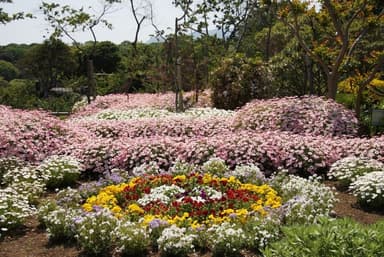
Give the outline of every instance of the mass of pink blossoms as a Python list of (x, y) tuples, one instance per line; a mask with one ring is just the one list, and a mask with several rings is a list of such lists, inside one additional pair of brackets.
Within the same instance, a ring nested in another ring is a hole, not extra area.
[(162, 168), (166, 169), (178, 160), (200, 165), (213, 156), (222, 158), (231, 167), (246, 163), (255, 163), (266, 173), (270, 173), (280, 168), (288, 169), (291, 173), (308, 174), (327, 172), (332, 163), (347, 156), (365, 156), (384, 161), (384, 137), (364, 138), (352, 137), (356, 134), (357, 122), (352, 113), (333, 101), (317, 97), (288, 98), (254, 101), (230, 115), (197, 117), (183, 116), (121, 120), (81, 119), (107, 109), (126, 110), (140, 107), (169, 108), (174, 104), (174, 96), (170, 94), (161, 95), (143, 94), (134, 95), (112, 95), (100, 97), (65, 121), (60, 120), (42, 111), (23, 111), (0, 106), (0, 157), (15, 156), (28, 161), (39, 161), (53, 154), (65, 154), (74, 156), (82, 161), (88, 172), (101, 172), (115, 168), (125, 169), (128, 173), (135, 167), (145, 163), (155, 162)]
[(28, 111), (13, 109), (0, 105), (0, 157), (16, 156), (23, 160), (32, 161), (30, 162), (40, 161), (46, 158), (47, 156), (55, 154), (62, 146), (68, 144), (67, 139), (68, 132), (65, 123), (43, 111)]
[[(73, 117), (79, 117), (88, 116), (99, 112), (106, 109), (115, 110), (125, 110), (129, 109), (138, 108), (152, 107), (160, 109), (168, 109), (173, 110), (175, 105), (175, 94), (171, 92), (166, 93), (158, 94), (143, 93), (139, 94), (112, 94), (103, 96), (99, 96), (90, 104), (80, 109), (74, 113)], [(198, 98), (198, 102), (193, 105), (196, 107), (207, 107), (211, 106), (210, 97), (210, 91), (205, 91), (201, 92)], [(192, 92), (186, 92), (184, 97), (192, 100), (194, 96)]]
[(304, 96), (302, 97), (294, 97), (278, 98), (266, 100), (255, 100), (247, 104), (237, 112), (233, 126), (260, 131), (280, 130), (298, 134), (313, 135), (336, 136), (342, 136), (349, 135), (354, 136), (357, 134), (358, 122), (353, 112), (345, 108), (341, 105), (332, 100), (314, 96)]

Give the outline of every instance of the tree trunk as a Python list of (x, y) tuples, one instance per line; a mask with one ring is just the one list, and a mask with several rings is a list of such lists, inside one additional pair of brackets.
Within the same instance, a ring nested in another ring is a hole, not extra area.
[(327, 76), (327, 81), (328, 95), (327, 93), (328, 98), (335, 100), (336, 99), (338, 78), (338, 74), (336, 73), (337, 74), (328, 73)]
[(94, 73), (94, 69), (93, 60), (89, 58), (88, 57), (87, 64), (87, 82), (88, 86), (87, 91), (87, 97), (88, 103), (91, 103), (91, 100), (96, 98), (96, 83)]
[(265, 61), (267, 61), (268, 62), (270, 58), (270, 51), (271, 47), (270, 46), (271, 42), (271, 38), (272, 24), (270, 24), (272, 23), (268, 24), (268, 31), (266, 40), (265, 51), (266, 49)]
[(355, 113), (357, 118), (359, 119), (361, 115), (361, 106), (363, 98), (363, 92), (365, 87), (361, 86), (360, 85), (358, 89), (357, 96), (355, 106)]
[(314, 93), (314, 83), (313, 68), (312, 61), (310, 57), (305, 52), (304, 56), (304, 60), (306, 69), (306, 76), (305, 74), (306, 81), (306, 85), (308, 90), (306, 90), (305, 94), (310, 93), (308, 94), (313, 95)]

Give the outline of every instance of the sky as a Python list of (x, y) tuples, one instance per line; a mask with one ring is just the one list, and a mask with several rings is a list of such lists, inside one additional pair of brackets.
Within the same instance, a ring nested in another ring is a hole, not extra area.
[[(43, 13), (39, 10), (42, 0), (13, 0), (13, 4), (4, 3), (0, 3), (1, 7), (9, 13), (13, 13), (22, 11), (31, 13), (37, 18), (17, 21), (14, 21), (5, 25), (0, 25), (0, 45), (5, 45), (11, 43), (24, 43), (28, 44), (33, 43), (40, 43), (51, 34), (47, 29), (51, 27), (44, 19)], [(97, 41), (111, 41), (117, 44), (127, 40), (132, 42), (135, 36), (136, 24), (131, 13), (130, 8), (129, 1), (126, 0), (121, 4), (116, 5), (113, 11), (105, 17), (113, 26), (112, 31), (99, 25), (96, 29)], [(177, 17), (181, 12), (172, 6), (172, 0), (151, 0), (153, 5), (154, 17), (154, 22), (158, 28), (164, 30), (168, 33), (172, 32), (168, 27), (172, 29), (176, 15)], [(101, 6), (101, 0), (45, 0), (45, 2), (54, 2), (63, 5), (69, 5), (74, 8), (87, 7), (92, 6), (93, 11), (97, 13)], [(139, 36), (139, 41), (145, 42), (150, 38), (150, 34), (154, 34), (154, 30), (149, 19), (142, 26)], [(84, 33), (75, 34), (76, 41), (83, 42), (92, 40), (92, 35), (88, 32)], [(73, 42), (68, 38), (63, 36), (62, 41), (69, 43)]]

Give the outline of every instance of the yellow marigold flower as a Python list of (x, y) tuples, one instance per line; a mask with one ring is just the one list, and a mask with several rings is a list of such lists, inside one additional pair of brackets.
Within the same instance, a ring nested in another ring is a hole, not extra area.
[(138, 177), (135, 177), (131, 179), (128, 184), (129, 188), (134, 188), (137, 183), (137, 181), (138, 181), (142, 178)]
[(144, 212), (144, 211), (141, 207), (136, 204), (130, 204), (127, 208), (128, 212), (130, 213), (143, 214)]
[(180, 175), (173, 177), (173, 181), (177, 181), (178, 180), (183, 182), (187, 179), (185, 175)]
[(226, 221), (230, 221), (229, 217), (228, 216), (220, 217), (216, 217), (212, 214), (210, 215), (209, 215), (207, 220), (204, 222), (209, 225), (212, 224), (220, 224)]
[(117, 214), (117, 213), (121, 213), (122, 210), (121, 207), (120, 207), (116, 205), (110, 210), (114, 213)]
[(156, 216), (149, 214), (148, 214), (144, 216), (141, 223), (145, 226), (149, 226), (147, 225), (153, 220), (157, 218)]
[(245, 184), (241, 184), (240, 188), (241, 190), (245, 190), (253, 192), (257, 192), (259, 191), (258, 186), (254, 185), (255, 184), (243, 183)]
[(256, 212), (257, 212), (263, 216), (266, 216), (267, 214), (267, 213), (264, 209), (262, 205), (256, 204), (252, 204), (251, 207), (252, 210)]
[(99, 192), (103, 192), (110, 195), (114, 195), (122, 192), (128, 185), (129, 184), (123, 183), (116, 185), (111, 185), (104, 188)]
[(86, 202), (92, 205), (94, 205), (97, 199), (97, 197), (96, 196), (92, 196), (88, 198)]
[(271, 196), (267, 197), (267, 199), (265, 203), (266, 206), (270, 206), (272, 208), (279, 208), (281, 205), (281, 197), (274, 195), (276, 196)]
[(93, 207), (90, 203), (86, 203), (82, 205), (82, 207), (85, 211), (90, 212), (92, 211)]
[(227, 210), (223, 210), (221, 213), (221, 215), (228, 215), (236, 212), (232, 209), (225, 209)]
[(204, 174), (203, 179), (202, 179), (204, 184), (208, 184), (212, 181), (212, 177), (209, 173), (205, 173), (207, 174)]
[(241, 216), (247, 216), (248, 214), (248, 213), (247, 209), (241, 208), (243, 209), (239, 209), (235, 211), (236, 215)]
[(241, 183), (241, 182), (233, 176), (230, 176), (228, 180), (228, 183), (238, 185), (242, 184)]
[(191, 228), (197, 230), (195, 229), (200, 229), (198, 228), (202, 227), (202, 224), (201, 224), (196, 220), (194, 220), (190, 225)]

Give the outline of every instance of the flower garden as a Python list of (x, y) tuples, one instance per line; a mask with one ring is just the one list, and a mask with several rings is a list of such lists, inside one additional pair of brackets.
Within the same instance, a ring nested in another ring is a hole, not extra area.
[[(158, 254), (162, 256), (187, 256), (193, 254), (208, 254), (214, 256), (346, 256), (384, 256), (384, 221), (371, 225), (363, 225), (349, 219), (335, 218), (336, 190), (325, 185), (323, 180), (333, 180), (339, 189), (357, 196), (359, 208), (383, 213), (384, 207), (384, 137), (357, 138), (357, 121), (352, 112), (332, 101), (319, 97), (308, 96), (254, 101), (235, 111), (227, 111), (211, 108), (207, 97), (202, 97), (195, 107), (183, 113), (173, 113), (172, 108), (174, 100), (172, 94), (103, 95), (88, 106), (78, 105), (71, 117), (61, 120), (41, 111), (22, 111), (0, 105), (0, 240), (22, 226), (28, 217), (36, 216), (52, 242), (72, 241), (87, 256), (144, 256)], [(46, 197), (47, 192), (55, 192), (54, 199)], [(371, 241), (368, 245), (365, 240), (369, 235)]]

